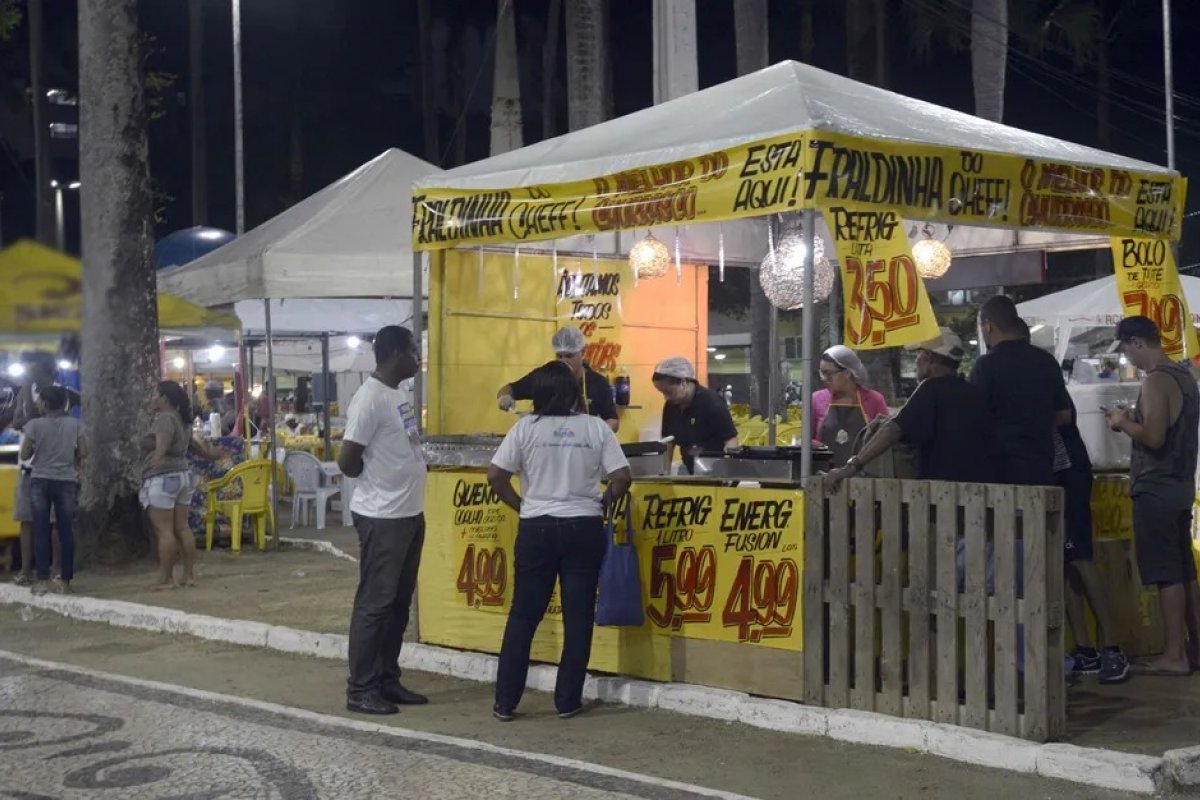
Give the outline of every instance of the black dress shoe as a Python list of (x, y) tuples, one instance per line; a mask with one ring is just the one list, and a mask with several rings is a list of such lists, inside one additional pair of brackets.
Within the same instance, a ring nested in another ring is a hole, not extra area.
[(399, 713), (398, 707), (387, 699), (380, 693), (372, 693), (355, 697), (347, 697), (346, 706), (347, 710), (354, 713), (374, 715), (387, 715)]
[(428, 698), (425, 696), (407, 689), (397, 682), (396, 684), (382, 686), (380, 693), (385, 700), (398, 705), (422, 705), (428, 703)]

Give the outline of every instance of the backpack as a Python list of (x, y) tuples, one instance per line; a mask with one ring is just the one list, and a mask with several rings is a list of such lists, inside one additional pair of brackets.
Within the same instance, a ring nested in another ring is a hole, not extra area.
[[(897, 442), (883, 454), (862, 466), (859, 473), (862, 477), (877, 478), (914, 479), (919, 477), (917, 451), (911, 446), (902, 440)], [(891, 421), (890, 417), (880, 415), (865, 426), (856, 436), (853, 448), (854, 455), (858, 455), (873, 436), (885, 425)]]

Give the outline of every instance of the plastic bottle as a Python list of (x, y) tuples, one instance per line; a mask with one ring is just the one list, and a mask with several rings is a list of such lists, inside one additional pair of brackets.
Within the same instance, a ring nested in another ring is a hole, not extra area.
[(619, 406), (626, 406), (630, 405), (631, 397), (631, 384), (627, 369), (622, 367), (614, 383), (614, 397), (615, 403)]

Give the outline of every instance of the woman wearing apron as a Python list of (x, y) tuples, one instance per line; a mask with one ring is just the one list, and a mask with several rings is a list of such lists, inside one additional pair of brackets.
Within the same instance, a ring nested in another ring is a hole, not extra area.
[(880, 414), (886, 416), (889, 412), (885, 398), (879, 393), (867, 387), (867, 373), (856, 354), (844, 345), (836, 345), (823, 352), (818, 372), (826, 388), (817, 391), (813, 396), (814, 427), (816, 439), (832, 451), (831, 467), (836, 468), (844, 465), (853, 454), (853, 446), (858, 433)]

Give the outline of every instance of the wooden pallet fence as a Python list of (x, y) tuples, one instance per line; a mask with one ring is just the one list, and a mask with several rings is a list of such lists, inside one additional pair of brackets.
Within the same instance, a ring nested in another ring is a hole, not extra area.
[(1038, 741), (1056, 740), (1065, 733), (1063, 610), (1062, 493), (1059, 488), (882, 479), (852, 479), (830, 494), (817, 477), (806, 485), (804, 604), (804, 647), (805, 701), (818, 706), (844, 707), (960, 725)]

